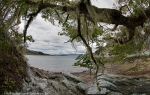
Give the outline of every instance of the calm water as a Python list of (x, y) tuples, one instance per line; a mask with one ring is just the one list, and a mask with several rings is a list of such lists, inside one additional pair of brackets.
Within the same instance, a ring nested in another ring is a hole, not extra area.
[(28, 60), (28, 62), (31, 66), (46, 70), (48, 70), (54, 72), (65, 72), (63, 71), (67, 72), (65, 71), (72, 72), (80, 72), (88, 69), (76, 66), (72, 66), (74, 62), (76, 62), (75, 58), (78, 56), (47, 56), (31, 55), (26, 55), (26, 56)]

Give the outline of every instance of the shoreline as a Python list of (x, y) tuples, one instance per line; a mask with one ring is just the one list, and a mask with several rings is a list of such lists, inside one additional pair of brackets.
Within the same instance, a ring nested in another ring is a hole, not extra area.
[[(46, 70), (43, 69), (40, 69), (35, 67), (29, 66), (29, 68), (33, 71), (35, 75), (41, 78), (48, 78), (49, 74), (50, 75), (55, 78), (62, 78), (63, 74), (63, 72), (57, 72), (53, 71), (55, 72)], [(89, 70), (83, 70), (85, 71), (75, 72), (68, 72), (76, 76), (81, 78), (85, 81), (87, 81), (85, 82), (89, 81), (93, 78), (93, 74), (91, 74), (87, 71)]]
[[(117, 66), (113, 66), (115, 67), (106, 67), (104, 71), (104, 74), (111, 74), (124, 76), (131, 77), (137, 77), (146, 76), (144, 77), (150, 78), (150, 70), (147, 70), (143, 71), (145, 70), (133, 71), (128, 71), (117, 69), (116, 70)], [(35, 69), (39, 71), (40, 72), (48, 74), (62, 74), (64, 72), (68, 72), (72, 74), (80, 77), (80, 76), (84, 78), (83, 76), (85, 75), (90, 76), (94, 76), (93, 72), (91, 75), (89, 70), (77, 71), (73, 72), (75, 71), (69, 72), (71, 71), (58, 71), (60, 72), (54, 71), (46, 70), (31, 66), (28, 67), (32, 69), (32, 70)], [(100, 71), (99, 73), (101, 73)]]
[[(108, 66), (105, 70), (104, 74), (110, 74), (114, 75), (127, 77), (132, 78), (134, 78), (145, 77), (150, 79), (150, 71), (145, 71), (145, 74), (143, 74), (141, 70), (141, 72), (131, 72), (133, 71), (127, 72), (121, 71), (117, 69), (114, 70), (115, 67), (111, 68), (108, 68)], [(55, 72), (42, 69), (41, 69), (34, 67), (29, 66), (29, 68), (33, 71), (35, 75), (41, 78), (45, 78), (47, 79), (51, 78), (49, 79), (55, 79), (53, 80), (58, 79), (62, 79), (63, 77), (63, 73), (65, 72)], [(85, 71), (77, 72), (67, 72), (73, 74), (75, 76), (79, 77), (84, 80), (85, 83), (89, 83), (95, 81), (94, 74), (92, 73), (91, 75), (90, 72), (87, 70), (83, 70)], [(100, 71), (99, 73), (101, 73)]]

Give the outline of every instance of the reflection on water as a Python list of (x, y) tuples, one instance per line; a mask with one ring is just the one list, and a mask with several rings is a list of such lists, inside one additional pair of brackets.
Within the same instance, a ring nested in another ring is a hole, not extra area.
[(46, 70), (54, 72), (67, 72), (65, 71), (70, 72), (80, 72), (86, 70), (88, 69), (80, 67), (74, 66), (72, 66), (74, 62), (76, 62), (75, 58), (78, 56), (43, 56), (39, 55), (41, 56), (37, 55), (26, 55), (26, 56), (28, 60), (29, 65), (31, 65), (31, 66)]

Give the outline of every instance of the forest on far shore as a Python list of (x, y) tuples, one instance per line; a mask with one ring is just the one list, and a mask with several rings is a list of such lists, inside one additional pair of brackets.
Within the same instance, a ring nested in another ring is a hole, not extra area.
[(42, 52), (38, 51), (35, 51), (27, 49), (26, 51), (26, 55), (49, 55), (51, 54), (46, 54)]

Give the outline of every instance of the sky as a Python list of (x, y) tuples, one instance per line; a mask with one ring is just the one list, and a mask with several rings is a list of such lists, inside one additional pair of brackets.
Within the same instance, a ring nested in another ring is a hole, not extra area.
[[(33, 21), (29, 27), (27, 31), (27, 35), (32, 35), (32, 36), (35, 41), (36, 42), (30, 43), (32, 42), (28, 42), (28, 49), (36, 51), (40, 51), (49, 54), (82, 54), (86, 52), (86, 49), (83, 44), (79, 43), (75, 43), (75, 47), (76, 49), (73, 48), (71, 43), (64, 43), (66, 42), (70, 39), (69, 38), (65, 36), (60, 36), (59, 37), (58, 32), (61, 32), (62, 30), (61, 26), (57, 25), (52, 25), (50, 22), (43, 20), (39, 14)], [(101, 8), (112, 8), (115, 1), (116, 0), (91, 0), (93, 5), (94, 5)], [(23, 31), (24, 26), (24, 22), (22, 20), (22, 23), (20, 25), (20, 31)], [(93, 45), (93, 49), (94, 51), (95, 44)]]

